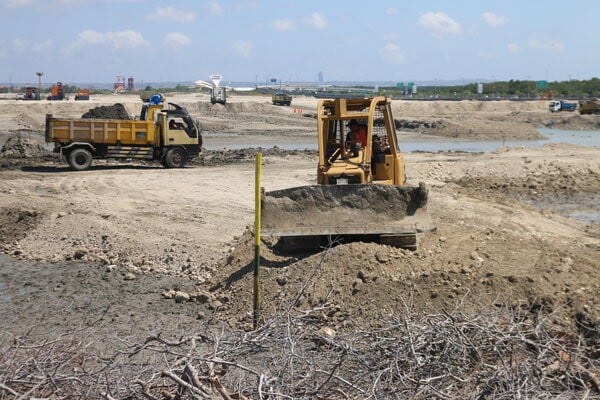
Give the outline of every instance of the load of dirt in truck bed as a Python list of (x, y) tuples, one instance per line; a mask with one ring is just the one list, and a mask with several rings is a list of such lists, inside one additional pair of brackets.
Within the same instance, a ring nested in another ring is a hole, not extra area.
[(111, 106), (101, 106), (91, 109), (87, 112), (83, 114), (81, 118), (96, 119), (111, 119), (126, 120), (131, 119), (124, 105), (120, 103), (117, 103)]

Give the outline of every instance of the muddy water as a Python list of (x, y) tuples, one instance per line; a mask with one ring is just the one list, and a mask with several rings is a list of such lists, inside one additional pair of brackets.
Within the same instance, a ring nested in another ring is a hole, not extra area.
[[(408, 152), (415, 151), (437, 152), (442, 151), (489, 152), (505, 146), (534, 148), (550, 143), (565, 143), (586, 146), (596, 147), (600, 146), (600, 131), (582, 131), (547, 129), (543, 128), (538, 131), (548, 138), (544, 140), (519, 141), (511, 140), (485, 141), (453, 140), (432, 136), (420, 135), (412, 133), (399, 132), (398, 137), (402, 151)], [(317, 150), (316, 138), (303, 134), (296, 137), (284, 136), (270, 137), (266, 135), (249, 136), (239, 135), (212, 136), (208, 133), (204, 138), (204, 148), (214, 150), (226, 148), (234, 150), (249, 147), (277, 147), (287, 150)]]
[(552, 210), (566, 217), (576, 219), (584, 222), (597, 224), (600, 223), (600, 193), (571, 193), (567, 194), (555, 193), (540, 193), (535, 196), (519, 197), (519, 200), (540, 209)]

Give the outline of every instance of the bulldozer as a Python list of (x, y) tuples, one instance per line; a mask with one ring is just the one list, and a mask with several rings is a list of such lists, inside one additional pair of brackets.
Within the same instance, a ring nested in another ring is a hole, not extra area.
[[(371, 241), (414, 250), (418, 249), (418, 241), (422, 234), (436, 229), (427, 211), (428, 191), (424, 183), (414, 186), (407, 186), (403, 159), (398, 142), (389, 97), (379, 97), (349, 99), (343, 98), (320, 100), (317, 107), (318, 153), (317, 184), (267, 192), (263, 194), (261, 210), (263, 235), (277, 238), (287, 249), (306, 249), (344, 241)], [(358, 123), (364, 127), (366, 135), (360, 141), (347, 133), (347, 126)]]

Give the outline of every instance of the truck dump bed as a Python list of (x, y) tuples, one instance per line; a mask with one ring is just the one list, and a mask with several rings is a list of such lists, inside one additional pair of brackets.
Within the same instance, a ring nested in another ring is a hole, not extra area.
[(46, 129), (45, 136), (46, 142), (56, 142), (63, 143), (82, 142), (104, 144), (111, 145), (118, 144), (126, 146), (131, 145), (141, 146), (154, 144), (157, 138), (155, 136), (154, 121), (128, 120), (92, 119), (67, 119), (53, 118), (51, 114), (46, 115)]

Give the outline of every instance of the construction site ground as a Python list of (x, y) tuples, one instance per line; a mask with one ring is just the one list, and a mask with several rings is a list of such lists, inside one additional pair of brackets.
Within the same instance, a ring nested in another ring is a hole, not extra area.
[[(160, 332), (165, 337), (180, 337), (207, 323), (241, 331), (252, 331), (253, 278), (254, 160), (257, 149), (252, 139), (276, 142), (291, 135), (314, 137), (314, 99), (294, 99), (292, 107), (269, 106), (268, 99), (241, 97), (224, 106), (211, 104), (203, 97), (180, 100), (204, 123), (206, 141), (212, 133), (216, 144), (235, 134), (250, 142), (247, 149), (208, 151), (184, 169), (167, 169), (149, 162), (97, 160), (89, 171), (75, 172), (41, 147), (43, 116), (50, 111), (61, 116), (76, 116), (101, 103), (37, 102), (24, 106), (0, 101), (0, 129), (5, 139), (20, 135), (20, 140), (10, 139), (0, 155), (0, 299), (0, 346), (9, 347), (11, 340), (25, 336), (36, 342), (93, 327), (93, 335), (85, 338), (98, 353), (106, 354)], [(537, 148), (502, 148), (486, 153), (438, 152), (405, 153), (408, 184), (416, 185), (423, 180), (429, 188), (429, 212), (438, 229), (421, 237), (417, 252), (371, 243), (345, 243), (308, 253), (287, 253), (278, 247), (275, 239), (263, 238), (261, 265), (262, 324), (284, 311), (325, 310), (316, 314), (319, 325), (344, 334), (382, 327), (383, 322), (407, 313), (449, 313), (457, 309), (471, 316), (497, 308), (545, 319), (553, 331), (584, 336), (587, 345), (597, 349), (600, 338), (600, 135), (596, 148), (553, 143)], [(535, 138), (540, 125), (573, 129), (599, 129), (596, 116), (550, 115), (543, 102), (401, 102), (393, 107), (396, 120), (419, 121), (416, 133), (467, 138)], [(316, 151), (264, 149), (262, 187), (273, 190), (316, 183)], [(587, 354), (596, 361), (586, 368), (598, 380), (598, 354)], [(427, 128), (433, 120), (445, 129)], [(125, 105), (134, 115), (137, 102)], [(109, 105), (116, 97), (101, 100)]]

